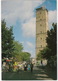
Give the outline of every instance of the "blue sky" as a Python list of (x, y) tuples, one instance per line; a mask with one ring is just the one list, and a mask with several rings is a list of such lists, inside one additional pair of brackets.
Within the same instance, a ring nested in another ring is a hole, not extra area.
[(2, 9), (1, 11), (2, 13), (1, 16), (2, 14), (2, 19), (6, 18), (5, 19), (7, 24), (7, 27), (13, 26), (13, 30), (14, 36), (16, 41), (18, 41), (23, 44), (24, 48), (23, 52), (24, 51), (30, 52), (32, 57), (35, 57), (35, 53), (36, 49), (35, 51), (36, 45), (36, 8), (40, 8), (41, 6), (45, 6), (48, 10), (48, 18), (49, 28), (51, 28), (51, 25), (54, 21), (56, 24), (57, 20), (56, 22), (57, 18), (56, 20), (57, 16), (57, 9), (56, 11), (57, 7), (56, 9), (57, 5), (55, 4), (57, 4), (56, 0), (2, 0), (2, 4), (1, 2), (2, 6), (1, 10)]

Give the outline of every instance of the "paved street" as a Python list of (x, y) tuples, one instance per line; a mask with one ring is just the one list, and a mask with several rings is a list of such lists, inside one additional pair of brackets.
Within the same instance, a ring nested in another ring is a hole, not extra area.
[(3, 74), (2, 77), (3, 80), (53, 80), (53, 78), (47, 74), (44, 68), (46, 67), (34, 67), (34, 69), (32, 73), (30, 71), (26, 71), (14, 72), (10, 73), (12, 72), (8, 72), (4, 73), (6, 72), (2, 73)]

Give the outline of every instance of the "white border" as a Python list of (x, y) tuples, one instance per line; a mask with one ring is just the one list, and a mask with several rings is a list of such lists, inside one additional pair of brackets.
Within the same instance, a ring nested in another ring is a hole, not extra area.
[[(58, 22), (57, 24), (57, 81), (58, 81)], [(57, 23), (58, 21), (58, 0), (57, 1)]]
[[(0, 81), (2, 81), (2, 77), (1, 77), (1, 0), (0, 0)], [(58, 68), (58, 42), (57, 42), (57, 68)], [(57, 21), (58, 21), (58, 0), (57, 0)], [(57, 41), (58, 41), (58, 23), (57, 23)], [(55, 81), (55, 80), (41, 80), (41, 81)], [(58, 81), (58, 69), (57, 69), (57, 81)], [(27, 81), (31, 81), (31, 80), (27, 80)], [(6, 81), (6, 80), (3, 80), (3, 81)], [(10, 81), (10, 80), (7, 80), (7, 81)], [(14, 81), (14, 80), (11, 80), (11, 81)], [(34, 81), (37, 81), (37, 80), (34, 80)], [(15, 81), (17, 81), (16, 79)], [(19, 79), (18, 81), (20, 81)], [(22, 79), (21, 81), (23, 81)], [(26, 80), (25, 80), (26, 81)], [(39, 81), (39, 80), (38, 81)]]
[[(0, 1), (0, 73), (1, 71), (1, 0)], [(2, 80), (1, 77), (2, 79), (1, 74), (1, 72), (0, 75), (0, 81)]]

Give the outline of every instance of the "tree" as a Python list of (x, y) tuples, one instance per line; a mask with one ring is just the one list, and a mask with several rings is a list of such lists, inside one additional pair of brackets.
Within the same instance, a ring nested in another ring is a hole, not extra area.
[(26, 52), (23, 52), (23, 47), (22, 43), (18, 43), (20, 42), (14, 40), (13, 33), (13, 27), (8, 28), (10, 27), (6, 27), (6, 23), (5, 20), (2, 20), (1, 29), (2, 27), (2, 58), (5, 57), (9, 57), (7, 58), (12, 57), (13, 57), (18, 61), (26, 61), (30, 59), (30, 53)]
[(14, 41), (13, 44), (14, 44), (14, 48), (15, 48), (13, 56), (15, 57), (17, 61), (28, 61), (30, 58), (30, 53), (26, 52), (23, 52), (23, 47), (22, 43), (17, 42), (19, 41)]
[(57, 45), (57, 24), (52, 23), (54, 24), (52, 24), (53, 28), (49, 31), (47, 33), (47, 38), (46, 39), (47, 45), (44, 49), (40, 51), (41, 57), (47, 59), (48, 60), (48, 64), (53, 67), (53, 65), (56, 65), (57, 63), (57, 47), (56, 49)]
[(13, 34), (13, 30), (12, 32), (13, 28), (13, 27), (8, 28), (7, 26), (6, 28), (6, 24), (5, 20), (2, 20), (1, 29), (2, 27), (2, 58), (5, 57), (12, 57), (13, 52), (14, 48), (13, 41), (14, 39)]
[(20, 55), (15, 55), (14, 60), (14, 61), (21, 62), (22, 61), (22, 57)]
[(14, 56), (19, 55), (20, 55), (23, 49), (23, 47), (22, 43), (20, 43), (17, 41), (13, 41), (14, 47)]
[(49, 58), (46, 59), (48, 59), (48, 63), (51, 67), (55, 66), (56, 68), (57, 64), (57, 24), (52, 23), (54, 24), (52, 24), (53, 28), (49, 31), (47, 33), (48, 37), (46, 38), (47, 44), (47, 46), (50, 50), (49, 55), (47, 55), (47, 58), (49, 56)]
[(41, 60), (42, 58), (42, 53), (41, 50), (39, 54), (37, 54), (37, 56), (36, 60)]
[(47, 46), (37, 54), (37, 60), (41, 60), (42, 58), (47, 59), (49, 58), (50, 54), (50, 50)]
[(50, 54), (51, 50), (46, 46), (43, 50), (40, 51), (41, 57), (41, 58), (48, 59), (50, 58)]
[(47, 46), (51, 51), (50, 54), (50, 56), (53, 56), (57, 54), (56, 51), (57, 53), (57, 47), (56, 49), (57, 45), (57, 24), (52, 23), (54, 24), (52, 24), (53, 28), (49, 31), (47, 33), (48, 37), (46, 38)]
[(22, 52), (20, 55), (22, 59), (22, 61), (29, 61), (30, 59), (31, 54), (27, 52)]
[(17, 62), (22, 61), (30, 61), (30, 55), (31, 57), (30, 53), (26, 52), (20, 52), (19, 54), (15, 54), (15, 61), (19, 61)]

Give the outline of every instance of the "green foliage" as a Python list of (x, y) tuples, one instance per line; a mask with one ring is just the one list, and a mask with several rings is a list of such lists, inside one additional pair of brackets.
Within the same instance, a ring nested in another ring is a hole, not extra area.
[(57, 67), (57, 56), (55, 55), (56, 56), (51, 56), (48, 60), (48, 65), (53, 68)]
[(44, 49), (40, 51), (40, 53), (42, 57), (43, 58), (47, 59), (51, 56), (50, 55), (51, 50), (47, 47), (44, 48)]
[(5, 20), (2, 20), (1, 29), (2, 27), (2, 58), (5, 57), (11, 57), (13, 53), (14, 48), (13, 41), (14, 39), (13, 34), (13, 30), (12, 32), (13, 28), (13, 27), (8, 28), (7, 26), (6, 28), (6, 24)]
[(57, 24), (52, 23), (54, 24), (52, 24), (53, 28), (49, 31), (47, 33), (48, 37), (46, 38), (47, 46), (50, 50), (51, 48), (50, 56), (52, 56), (56, 54), (57, 48)]
[(15, 56), (14, 60), (18, 62), (21, 62), (22, 61), (22, 57), (19, 55), (15, 55)]
[(52, 24), (53, 28), (49, 31), (47, 33), (47, 38), (46, 39), (47, 45), (43, 50), (42, 49), (38, 55), (38, 60), (41, 56), (41, 58), (44, 58), (48, 60), (48, 64), (53, 67), (54, 66), (58, 65), (57, 64), (57, 57), (56, 59), (57, 55), (57, 24), (52, 23), (54, 24)]
[(29, 61), (30, 59), (30, 53), (26, 52), (20, 52), (19, 54), (15, 54), (15, 59), (14, 60), (19, 62), (22, 61)]
[(42, 57), (41, 51), (38, 55), (37, 53), (37, 58), (35, 59), (40, 60)]
[(2, 20), (2, 26), (1, 24), (2, 32), (2, 58), (5, 57), (9, 57), (7, 58), (12, 57), (14, 57), (14, 61), (26, 61), (30, 59), (30, 53), (26, 52), (21, 52), (23, 51), (23, 47), (22, 43), (18, 43), (20, 42), (14, 40), (13, 33), (13, 27), (8, 28), (7, 26), (6, 28), (6, 24), (5, 20)]
[(30, 60), (30, 55), (31, 57), (30, 53), (26, 52), (22, 52), (20, 55), (22, 59), (22, 61), (26, 61)]
[(15, 41), (13, 42), (15, 50), (14, 51), (14, 55), (13, 55), (16, 59), (16, 61), (26, 61), (30, 59), (30, 53), (26, 52), (21, 52), (23, 51), (23, 47), (22, 43), (17, 42), (19, 41)]
[(22, 43), (20, 43), (17, 41), (13, 41), (14, 47), (14, 56), (17, 55), (18, 55), (22, 52), (23, 48), (23, 47)]
[(49, 59), (51, 56), (55, 56), (57, 53), (56, 54), (57, 49), (56, 51), (57, 43), (57, 38), (56, 40), (57, 34), (56, 29), (57, 25), (53, 23), (52, 26), (54, 27), (49, 31), (47, 33), (47, 38), (46, 39), (47, 45), (43, 50), (42, 49), (40, 53), (41, 53), (43, 58)]

